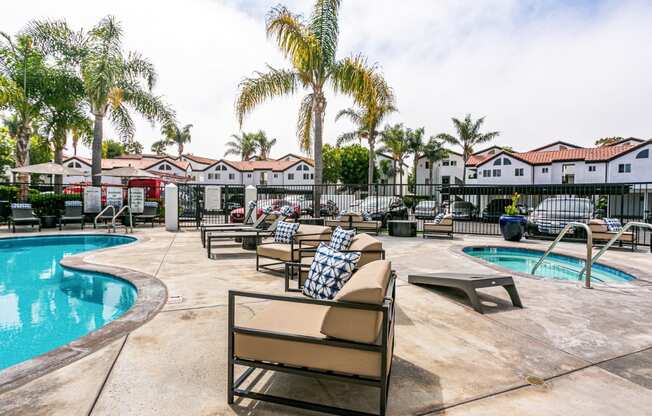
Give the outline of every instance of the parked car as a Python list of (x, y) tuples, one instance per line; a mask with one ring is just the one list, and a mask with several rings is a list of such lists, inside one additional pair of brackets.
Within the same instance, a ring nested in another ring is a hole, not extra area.
[[(498, 198), (490, 201), (487, 205), (482, 211), (481, 216), (482, 221), (487, 222), (497, 222), (501, 218), (499, 217), (505, 213), (505, 208), (512, 203), (511, 199), (507, 198)], [(527, 207), (522, 204), (517, 204), (517, 208), (520, 215), (527, 215)]]
[[(269, 199), (267, 200), (257, 200), (257, 207), (256, 218), (262, 215), (265, 209), (269, 208), (270, 206), (272, 211), (277, 211), (286, 206), (292, 206), (294, 213), (291, 217), (298, 218), (301, 213), (301, 209), (299, 205), (295, 203), (292, 203), (284, 199)], [(245, 208), (237, 208), (232, 210), (229, 216), (232, 223), (240, 223), (244, 222), (245, 212)]]
[[(320, 216), (333, 218), (339, 215), (339, 209), (334, 201), (328, 200), (324, 203), (323, 201), (320, 205)], [(301, 215), (313, 216), (313, 200), (305, 200), (301, 206)]]
[(591, 200), (586, 198), (578, 198), (566, 196), (548, 198), (541, 202), (537, 207), (529, 216), (528, 229), (531, 232), (537, 232), (543, 234), (559, 234), (564, 227), (570, 222), (579, 222), (588, 223), (594, 214), (594, 206)]
[(423, 200), (418, 202), (414, 209), (414, 214), (416, 219), (428, 220), (433, 219), (438, 213), (439, 209), (439, 205), (437, 201), (431, 200)]
[(465, 201), (454, 201), (450, 203), (448, 212), (452, 214), (455, 220), (470, 220), (474, 219), (477, 215), (477, 210), (475, 206), (471, 202)]
[(364, 199), (356, 199), (349, 205), (348, 212), (359, 212), (360, 206), (364, 201)]
[(359, 211), (370, 216), (372, 220), (381, 221), (384, 228), (388, 220), (397, 219), (408, 219), (408, 210), (401, 197), (385, 196), (370, 196), (365, 198), (358, 208)]

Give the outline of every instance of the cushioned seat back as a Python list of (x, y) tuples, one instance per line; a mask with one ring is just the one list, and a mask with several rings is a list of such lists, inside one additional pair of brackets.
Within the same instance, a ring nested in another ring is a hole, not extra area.
[(449, 225), (453, 225), (453, 216), (452, 214), (448, 214), (444, 216), (441, 221), (438, 225), (445, 225), (443, 226)]
[(592, 232), (608, 232), (608, 228), (606, 222), (600, 219), (591, 219), (589, 222), (589, 226)]
[(382, 259), (382, 253), (379, 252), (365, 253), (365, 251), (378, 251), (382, 250), (382, 242), (368, 234), (363, 233), (355, 235), (348, 250), (357, 251), (361, 251), (363, 252), (356, 266), (359, 268), (373, 261), (380, 260)]
[(340, 219), (341, 221), (348, 222), (364, 221), (364, 217), (359, 213), (343, 213), (345, 214), (341, 214)]
[[(323, 319), (321, 327), (321, 333), (327, 336), (351, 341), (371, 344), (376, 342), (379, 336), (382, 322), (382, 316), (381, 312), (350, 309), (330, 306)], [(334, 301), (354, 302), (381, 305), (384, 301), (391, 274), (391, 262), (383, 260), (379, 260), (367, 264), (358, 270), (334, 297)]]
[[(329, 241), (331, 233), (331, 228), (327, 226), (323, 226), (306, 224), (301, 224), (295, 236), (295, 242), (310, 240), (314, 240)], [(303, 243), (306, 245), (312, 245), (316, 246), (320, 243), (317, 242), (310, 241)]]

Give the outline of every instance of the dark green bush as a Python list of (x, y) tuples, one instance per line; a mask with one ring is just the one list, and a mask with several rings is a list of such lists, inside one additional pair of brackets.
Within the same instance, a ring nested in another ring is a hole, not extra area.
[(44, 193), (30, 195), (30, 202), (37, 216), (57, 216), (65, 209), (65, 201), (76, 200), (81, 200), (81, 194), (57, 194), (44, 192)]

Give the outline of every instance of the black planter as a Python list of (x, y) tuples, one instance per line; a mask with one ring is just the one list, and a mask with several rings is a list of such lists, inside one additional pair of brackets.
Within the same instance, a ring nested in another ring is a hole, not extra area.
[(57, 225), (57, 217), (55, 216), (48, 216), (50, 215), (41, 217), (41, 227), (44, 228), (55, 228)]
[(512, 216), (506, 215), (502, 215), (499, 220), (500, 229), (504, 239), (508, 241), (520, 241), (523, 236), (525, 231), (526, 221), (525, 217), (518, 215)]

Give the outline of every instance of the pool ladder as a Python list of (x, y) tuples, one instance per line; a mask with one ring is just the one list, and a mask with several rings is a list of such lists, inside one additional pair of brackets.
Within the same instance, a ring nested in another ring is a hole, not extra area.
[(541, 265), (547, 256), (551, 253), (554, 248), (571, 229), (582, 228), (586, 231), (587, 236), (586, 247), (587, 252), (586, 257), (585, 268), (580, 273), (580, 278), (585, 272), (584, 287), (587, 288), (591, 288), (591, 270), (594, 259), (592, 257), (592, 251), (593, 245), (592, 232), (590, 228), (587, 224), (579, 222), (571, 222), (566, 225), (536, 264), (530, 273), (534, 275), (539, 266)]
[(111, 209), (113, 216), (112, 214), (111, 224), (109, 228), (107, 228), (109, 232), (113, 230), (114, 233), (117, 232), (116, 220), (123, 212), (128, 211), (129, 215), (129, 226), (125, 225), (125, 232), (128, 233), (130, 229), (131, 234), (133, 231), (133, 219), (131, 210), (128, 205), (123, 206), (117, 213), (113, 205), (108, 205), (101, 211), (96, 216), (94, 220), (94, 225), (96, 229), (97, 225), (97, 220), (105, 213)]
[[(94, 228), (97, 228), (97, 222), (100, 217), (106, 212), (110, 210), (111, 210), (113, 214), (113, 218), (115, 218), (115, 207), (112, 205), (108, 205), (98, 213), (94, 219)], [(113, 220), (112, 222), (112, 226), (115, 232), (115, 225)]]

